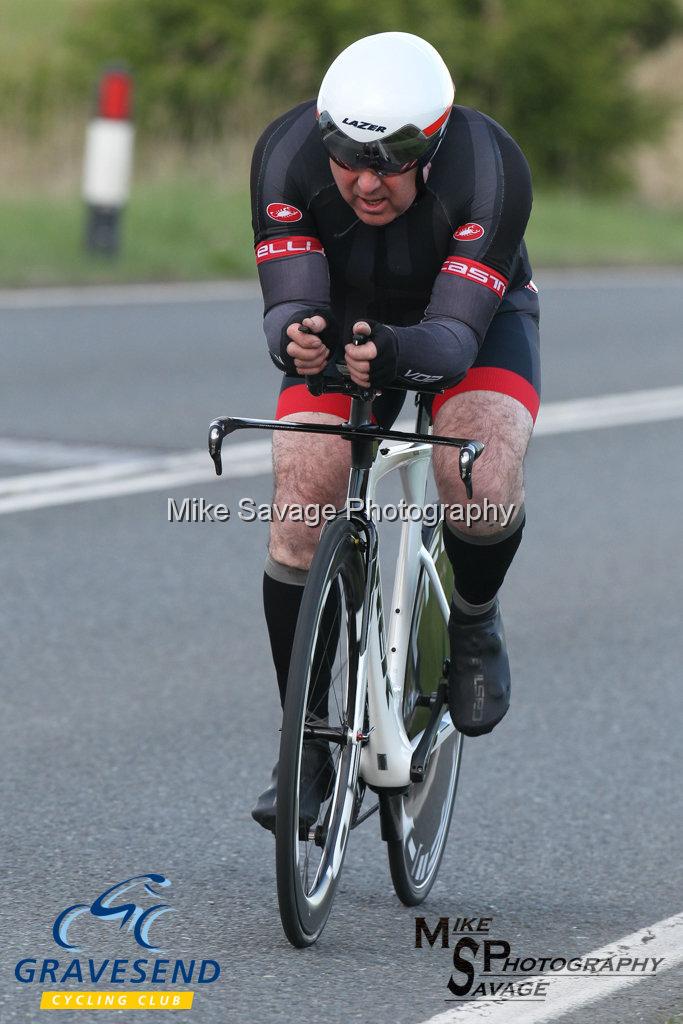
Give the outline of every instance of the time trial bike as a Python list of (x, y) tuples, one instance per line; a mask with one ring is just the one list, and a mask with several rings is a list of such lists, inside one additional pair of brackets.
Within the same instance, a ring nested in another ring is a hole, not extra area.
[[(440, 521), (429, 527), (410, 517), (403, 521), (390, 610), (385, 614), (382, 590), (379, 535), (372, 515), (378, 483), (389, 474), (398, 472), (407, 504), (424, 506), (433, 444), (459, 447), (459, 471), (470, 498), (472, 494), (472, 468), (485, 447), (480, 441), (430, 435), (427, 394), (416, 394), (417, 416), (415, 432), (385, 429), (372, 422), (371, 407), (377, 392), (359, 387), (346, 378), (331, 381), (319, 376), (307, 382), (314, 393), (341, 392), (351, 395), (350, 420), (337, 425), (222, 417), (210, 423), (209, 451), (220, 476), (222, 441), (228, 433), (247, 428), (339, 435), (351, 444), (351, 464), (346, 503), (325, 526), (308, 574), (297, 624), (284, 706), (279, 758), (276, 823), (276, 870), (279, 906), (284, 931), (292, 944), (301, 948), (317, 941), (328, 919), (351, 831), (379, 809), (382, 839), (386, 842), (391, 875), (396, 894), (406, 905), (417, 905), (427, 896), (436, 878), (446, 843), (456, 794), (463, 738), (453, 725), (448, 709), (449, 612), (453, 573), (443, 547)], [(368, 790), (377, 795), (377, 802), (363, 809)]]

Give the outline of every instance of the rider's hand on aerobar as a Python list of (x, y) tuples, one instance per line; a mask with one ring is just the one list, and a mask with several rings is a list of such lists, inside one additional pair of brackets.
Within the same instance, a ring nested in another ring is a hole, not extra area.
[[(323, 354), (324, 358), (320, 365), (315, 361), (315, 368), (311, 372), (320, 374), (337, 346), (339, 339), (339, 328), (331, 310), (328, 308), (301, 309), (283, 325), (280, 346), (280, 357), (286, 373), (292, 376), (307, 376), (296, 364), (295, 359), (305, 359), (311, 349), (320, 350), (318, 345), (294, 340), (289, 332), (290, 327), (303, 325), (304, 320), (309, 321), (314, 317), (320, 317), (326, 325), (317, 331), (313, 324), (307, 323), (301, 333), (305, 333), (311, 340), (321, 341), (327, 351)], [(307, 349), (305, 354), (301, 348)]]
[[(359, 359), (365, 361), (353, 368), (369, 378), (369, 386), (374, 388), (390, 385), (395, 379), (397, 374), (398, 356), (398, 343), (397, 338), (392, 328), (378, 321), (369, 319), (359, 322), (358, 326), (364, 323), (370, 327), (370, 334), (366, 335), (368, 342), (372, 342), (376, 351), (373, 356), (371, 349), (367, 352), (365, 343), (358, 346), (346, 345), (347, 365), (351, 366)], [(368, 382), (360, 379), (357, 383), (367, 384)], [(359, 331), (357, 336), (367, 332)]]

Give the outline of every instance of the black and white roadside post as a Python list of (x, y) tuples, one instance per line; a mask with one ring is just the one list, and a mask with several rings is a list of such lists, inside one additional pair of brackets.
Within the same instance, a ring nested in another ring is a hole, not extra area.
[(129, 195), (134, 141), (134, 129), (132, 121), (132, 78), (129, 72), (119, 67), (110, 67), (103, 72), (98, 86), (95, 115), (88, 125), (86, 136), (82, 191), (87, 210), (85, 244), (88, 251), (113, 256), (118, 253), (120, 242), (120, 224), (122, 212)]

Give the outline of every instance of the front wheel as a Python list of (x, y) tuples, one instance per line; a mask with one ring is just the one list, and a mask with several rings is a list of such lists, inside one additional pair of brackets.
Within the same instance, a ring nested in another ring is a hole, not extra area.
[(365, 695), (363, 682), (359, 677), (359, 652), (365, 584), (365, 566), (362, 542), (353, 523), (342, 517), (333, 520), (324, 530), (309, 573), (298, 618), (288, 679), (280, 748), (276, 826), (276, 867), (278, 898), (282, 923), (289, 942), (298, 947), (310, 945), (319, 937), (328, 918), (342, 866), (358, 796), (357, 792)]
[[(454, 729), (446, 703), (439, 729), (423, 782), (411, 784), (406, 794), (390, 795), (380, 794), (380, 805), (393, 885), (400, 901), (412, 907), (425, 899), (436, 879), (448, 836), (457, 787), (463, 736)], [(405, 729), (415, 749), (431, 713), (425, 702), (438, 688), (450, 650), (447, 621), (428, 575), (423, 569), (420, 574), (412, 617), (403, 693), (403, 716)], [(435, 561), (445, 596), (449, 598), (452, 591), (452, 570), (444, 549), (440, 524), (424, 541)]]

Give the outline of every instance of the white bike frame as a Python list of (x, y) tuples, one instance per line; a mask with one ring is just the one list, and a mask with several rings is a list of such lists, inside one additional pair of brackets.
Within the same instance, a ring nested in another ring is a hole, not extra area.
[[(368, 640), (359, 660), (359, 677), (368, 687), (360, 686), (356, 695), (357, 708), (362, 712), (367, 692), (369, 731), (361, 751), (360, 777), (374, 788), (400, 788), (409, 785), (411, 761), (419, 736), (411, 742), (406, 733), (403, 722), (403, 692), (413, 613), (422, 569), (427, 574), (446, 624), (449, 617), (450, 596), (444, 593), (434, 559), (423, 543), (421, 521), (403, 521), (388, 629), (385, 634), (381, 581), (378, 560), (369, 563), (368, 571), (375, 574), (369, 589), (370, 599), (363, 612), (370, 620), (364, 626)], [(432, 446), (425, 443), (400, 443), (390, 447), (383, 441), (370, 470), (366, 494), (366, 509), (372, 510), (379, 481), (393, 471), (399, 470), (406, 503), (424, 507)], [(434, 745), (433, 750), (455, 731), (446, 707)]]

